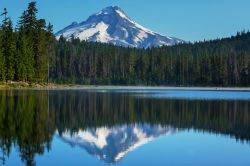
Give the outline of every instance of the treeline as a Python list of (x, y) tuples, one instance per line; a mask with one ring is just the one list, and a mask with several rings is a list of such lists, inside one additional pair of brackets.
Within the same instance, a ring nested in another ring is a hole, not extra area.
[(6, 7), (1, 15), (3, 19), (0, 30), (0, 81), (16, 81), (39, 82), (46, 82), (48, 79), (48, 57), (53, 51), (54, 36), (52, 30), (52, 25), (50, 24), (46, 25), (46, 21), (43, 19), (37, 19), (37, 13), (36, 2), (30, 2), (27, 8), (22, 14), (15, 29), (13, 28), (13, 24), (9, 16)]
[(82, 42), (78, 39), (73, 39), (67, 42), (62, 36), (56, 44), (56, 56), (54, 64), (51, 64), (51, 78), (54, 82), (63, 83), (94, 84), (111, 84), (134, 85), (161, 85), (184, 86), (250, 86), (250, 76), (249, 72), (250, 66), (250, 32), (242, 32), (233, 37), (229, 38), (221, 39), (210, 41), (201, 42), (193, 44), (189, 43), (170, 47), (151, 48), (147, 49), (123, 48), (107, 44)]

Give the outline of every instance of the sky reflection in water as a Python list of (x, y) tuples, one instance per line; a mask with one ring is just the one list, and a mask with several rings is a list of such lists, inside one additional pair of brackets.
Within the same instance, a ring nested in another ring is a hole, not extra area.
[(0, 138), (2, 156), (1, 161), (7, 165), (78, 165), (105, 165), (109, 164), (126, 165), (168, 165), (250, 165), (250, 118), (250, 92), (214, 91), (170, 91), (154, 90), (122, 92), (109, 90), (99, 91), (70, 90), (68, 91), (0, 91), (0, 125), (1, 129)]

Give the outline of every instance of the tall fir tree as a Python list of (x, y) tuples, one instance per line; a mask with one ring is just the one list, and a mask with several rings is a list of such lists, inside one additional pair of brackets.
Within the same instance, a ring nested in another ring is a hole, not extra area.
[[(5, 61), (2, 51), (1, 44), (0, 46), (0, 81), (5, 81), (6, 77), (5, 75), (6, 71), (5, 66)], [(0, 39), (1, 41), (1, 36)]]
[(6, 76), (6, 80), (14, 80), (15, 74), (15, 65), (16, 47), (16, 43), (15, 36), (13, 32), (12, 22), (10, 18), (6, 15), (8, 14), (6, 7), (1, 15), (5, 17), (4, 18), (2, 24), (2, 43), (2, 47), (3, 57), (5, 64), (6, 73), (5, 74)]
[(3, 55), (2, 44), (2, 37), (3, 33), (2, 32), (2, 28), (1, 27), (3, 26), (0, 26), (0, 42), (1, 40), (0, 45), (0, 81), (5, 81), (6, 77), (6, 74), (5, 76), (6, 72), (5, 63), (5, 59)]
[(48, 79), (48, 57), (46, 31), (45, 32), (46, 24), (45, 20), (42, 19), (37, 21), (36, 26), (35, 44), (35, 64), (37, 75), (37, 81), (42, 82), (46, 82)]
[(49, 78), (51, 77), (49, 76), (53, 74), (51, 73), (55, 73), (56, 69), (56, 40), (54, 36), (53, 30), (53, 26), (50, 22), (47, 27), (47, 32), (46, 36), (47, 44), (48, 63), (47, 66), (48, 64), (48, 82), (50, 82)]

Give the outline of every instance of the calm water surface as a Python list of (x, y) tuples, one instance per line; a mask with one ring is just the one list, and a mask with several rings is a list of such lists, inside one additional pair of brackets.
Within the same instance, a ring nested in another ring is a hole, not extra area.
[(234, 91), (203, 91), (159, 90), (58, 90), (51, 91), (12, 90), (0, 91), (0, 165), (18, 166), (23, 165), (61, 165), (116, 165), (120, 166), (145, 165), (190, 165), (205, 166), (215, 165), (250, 166), (250, 92)]

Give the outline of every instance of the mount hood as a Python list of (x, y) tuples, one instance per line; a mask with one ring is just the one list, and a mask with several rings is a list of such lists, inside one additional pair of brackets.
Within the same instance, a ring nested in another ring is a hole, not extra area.
[(174, 37), (169, 37), (161, 35), (146, 28), (137, 23), (129, 18), (122, 9), (116, 6), (111, 6), (104, 9), (97, 13), (92, 15), (85, 21), (80, 23), (74, 22), (70, 25), (56, 33), (56, 38), (58, 39), (62, 36), (69, 40), (73, 37), (78, 38), (82, 41), (86, 41), (107, 43), (111, 43), (118, 46), (130, 47), (143, 48), (153, 47), (157, 47), (165, 45), (170, 46), (185, 42), (181, 40)]

